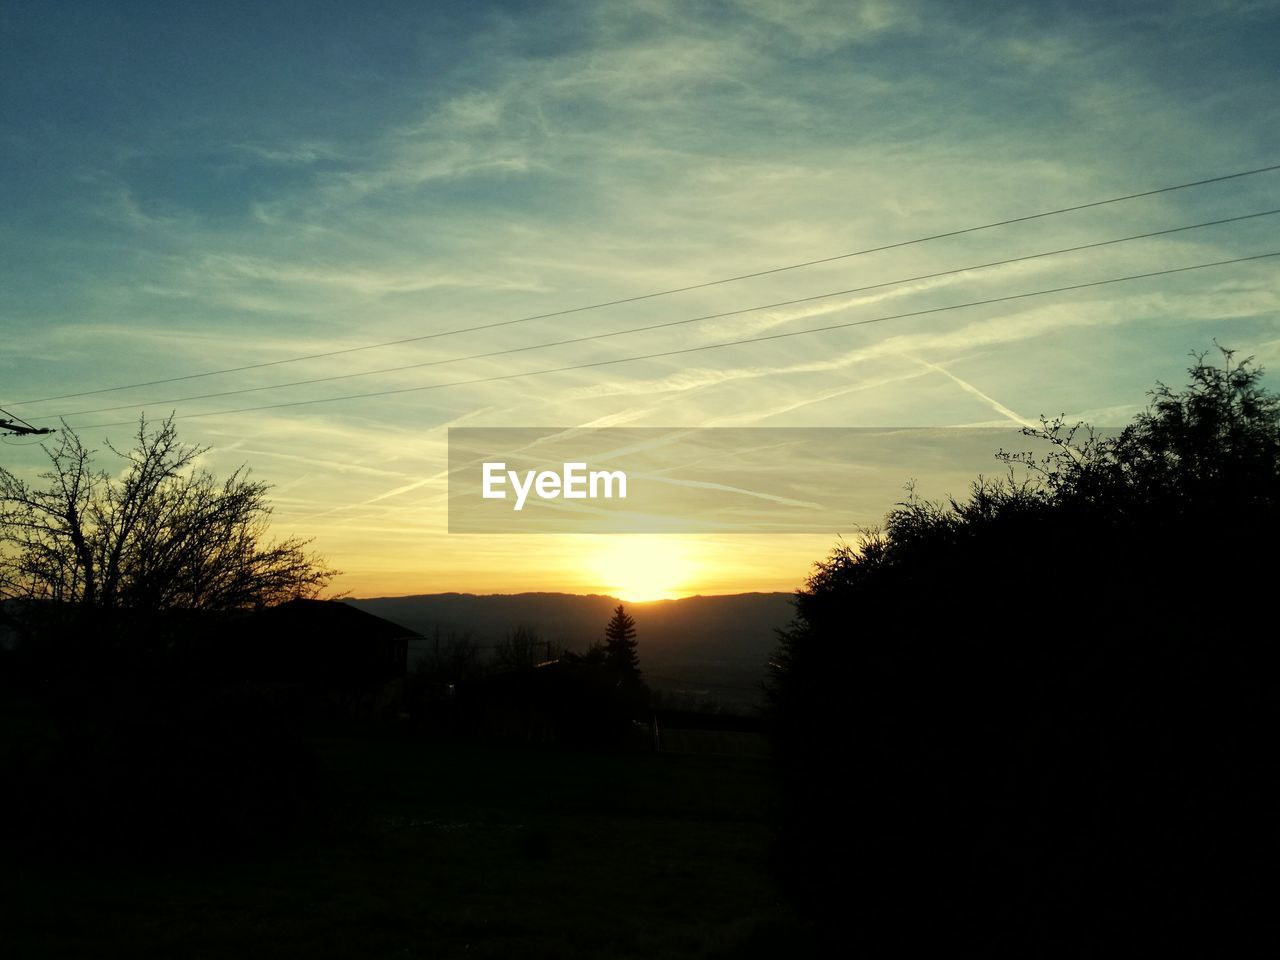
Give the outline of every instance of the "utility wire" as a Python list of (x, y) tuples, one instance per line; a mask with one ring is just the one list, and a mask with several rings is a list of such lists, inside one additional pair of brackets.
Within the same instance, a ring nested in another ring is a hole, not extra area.
[(35, 429), (31, 424), (19, 417), (0, 407), (0, 415), (9, 420), (31, 429)]
[(638, 302), (838, 261), (1044, 218), (1280, 170), (1280, 163), (1267, 166), (1104, 199), (881, 245), (846, 253), (633, 296), (550, 312), (405, 338), (179, 376), (15, 402), (15, 404), (33, 404), (215, 376), (341, 355), (514, 325)]
[[(543, 369), (357, 394), (278, 403), (236, 409), (184, 414), (178, 419), (190, 419), (238, 414), (352, 400), (373, 398), (516, 379), (689, 354), (734, 346), (779, 340), (895, 320), (940, 313), (971, 307), (1014, 301), (1058, 293), (1099, 287), (1112, 284), (1261, 260), (1280, 256), (1280, 251), (1247, 256), (1009, 295), (915, 311), (805, 329), (631, 356), (594, 361)], [(134, 424), (136, 420), (84, 425), (79, 429), (93, 429)]]
[[(518, 353), (604, 339), (778, 308), (1001, 266), (1218, 225), (1280, 214), (1280, 208), (1266, 211), (1089, 243), (937, 272), (723, 312), (544, 342), (467, 355), (401, 365), (395, 367), (326, 376), (303, 380), (150, 401), (153, 406), (216, 398), (380, 375)], [(39, 416), (35, 419), (50, 420), (58, 417), (77, 416), (139, 408), (148, 402), (136, 402)]]
[(46, 435), (57, 431), (46, 428), (37, 428), (17, 417), (0, 408), (0, 414), (4, 415), (0, 420), (0, 432), (6, 435)]

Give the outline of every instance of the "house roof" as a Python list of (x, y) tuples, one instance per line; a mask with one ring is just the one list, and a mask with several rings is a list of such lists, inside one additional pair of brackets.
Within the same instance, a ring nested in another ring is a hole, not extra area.
[(413, 631), (339, 601), (300, 599), (258, 610), (231, 625), (232, 633), (228, 643), (214, 644), (234, 657), (235, 670), (241, 674), (276, 680), (310, 679), (326, 683), (350, 683), (402, 675), (407, 667), (407, 642), (417, 636)]
[(257, 611), (250, 617), (255, 626), (272, 632), (289, 633), (305, 633), (317, 637), (335, 636), (389, 639), (418, 638), (420, 634), (393, 622), (366, 612), (337, 600), (294, 599), (278, 605)]

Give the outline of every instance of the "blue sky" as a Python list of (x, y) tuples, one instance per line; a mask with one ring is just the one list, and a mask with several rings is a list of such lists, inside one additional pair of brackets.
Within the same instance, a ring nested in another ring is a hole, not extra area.
[[(0, 17), (0, 325), (0, 404), (28, 419), (121, 406), (66, 418), (92, 439), (128, 433), (114, 423), (177, 410), (185, 438), (212, 446), (205, 463), (220, 473), (244, 462), (274, 484), (280, 532), (314, 535), (357, 593), (526, 588), (623, 589), (628, 575), (593, 566), (596, 542), (540, 537), (536, 546), (444, 534), (446, 426), (793, 426), (995, 425), (1060, 413), (1115, 425), (1131, 417), (1156, 379), (1179, 383), (1190, 351), (1220, 341), (1280, 370), (1277, 261), (1265, 261), (677, 357), (386, 397), (181, 420), (186, 415), (569, 365), (928, 308), (1280, 249), (1275, 216), (784, 308), (523, 354), (191, 402), (181, 397), (432, 361), (729, 310), (1280, 207), (1280, 171), (634, 304), (457, 336), (172, 384), (34, 404), (23, 401), (417, 336), (651, 292), (1269, 164), (1280, 159), (1280, 82), (1273, 63), (1280, 13), (1277, 3), (983, 4), (851, 2), (629, 3), (136, 4), (8, 3)], [(682, 568), (703, 592), (793, 587), (836, 535), (877, 519), (860, 516), (832, 538), (661, 538), (647, 548), (653, 565)], [(4, 446), (11, 469), (35, 470), (36, 451)]]

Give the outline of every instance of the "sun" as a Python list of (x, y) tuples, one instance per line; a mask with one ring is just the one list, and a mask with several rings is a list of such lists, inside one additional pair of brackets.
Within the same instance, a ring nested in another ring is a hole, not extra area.
[(600, 546), (589, 558), (588, 564), (600, 591), (630, 602), (670, 599), (688, 595), (696, 578), (697, 566), (689, 555), (689, 546), (676, 538), (654, 535), (625, 535), (611, 538)]

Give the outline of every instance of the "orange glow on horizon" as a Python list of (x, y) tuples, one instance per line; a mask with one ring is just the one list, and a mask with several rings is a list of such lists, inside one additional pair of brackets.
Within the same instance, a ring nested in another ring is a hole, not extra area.
[(623, 537), (606, 539), (586, 560), (587, 568), (603, 586), (600, 592), (631, 602), (671, 599), (696, 593), (692, 585), (697, 582), (700, 570), (686, 541), (658, 536), (630, 535)]
[(344, 573), (331, 584), (331, 590), (354, 597), (400, 596), (452, 592), (479, 594), (513, 594), (531, 592), (608, 595), (631, 603), (699, 595), (724, 595), (754, 592), (792, 592), (801, 586), (816, 561), (825, 558), (836, 543), (833, 535), (777, 535), (758, 537), (635, 534), (608, 538), (591, 536), (457, 537), (420, 556), (371, 552), (367, 543), (317, 543)]

